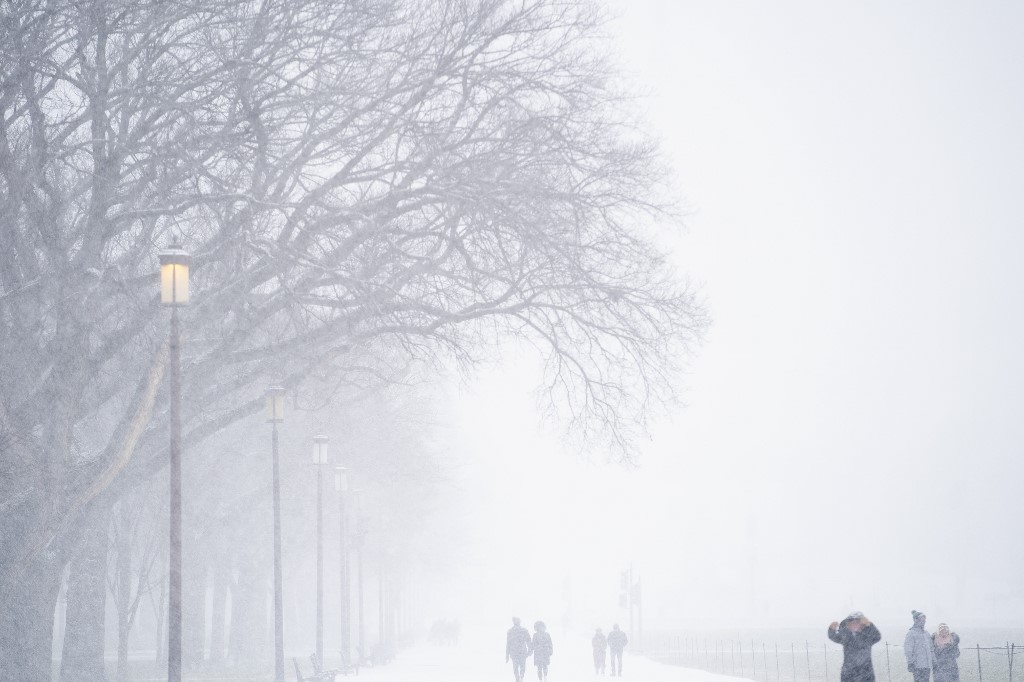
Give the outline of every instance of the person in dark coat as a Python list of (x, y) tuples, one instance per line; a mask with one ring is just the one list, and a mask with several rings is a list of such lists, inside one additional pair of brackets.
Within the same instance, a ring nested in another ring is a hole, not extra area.
[(600, 628), (597, 628), (594, 636), (592, 640), (595, 674), (605, 674), (606, 655), (607, 647), (607, 639)]
[(871, 655), (871, 647), (881, 640), (880, 631), (860, 612), (854, 612), (840, 622), (831, 622), (827, 633), (830, 640), (843, 646), (843, 663), (841, 671), (841, 682), (875, 682), (875, 678)]
[(937, 631), (933, 636), (934, 670), (934, 682), (960, 682), (959, 668), (957, 660), (960, 655), (959, 645), (960, 641), (958, 634), (951, 632), (949, 626), (944, 623), (940, 623)]
[(518, 617), (513, 617), (513, 627), (507, 631), (506, 652), (506, 662), (511, 660), (513, 664), (513, 670), (516, 682), (522, 682), (525, 672), (525, 665), (526, 659), (532, 651), (531, 637), (529, 631), (522, 627)]
[(535, 631), (531, 643), (535, 665), (537, 666), (538, 679), (543, 681), (547, 679), (548, 673), (548, 668), (553, 651), (553, 643), (550, 635), (546, 630), (546, 625), (541, 621), (537, 621), (534, 626)]
[(626, 633), (619, 629), (618, 624), (613, 624), (613, 628), (607, 637), (607, 641), (611, 654), (611, 676), (622, 676), (622, 656), (623, 650), (628, 641)]

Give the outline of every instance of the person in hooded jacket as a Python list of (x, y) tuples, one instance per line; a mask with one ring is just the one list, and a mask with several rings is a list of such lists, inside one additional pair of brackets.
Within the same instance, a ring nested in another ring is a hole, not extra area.
[(908, 671), (914, 675), (914, 682), (929, 682), (934, 664), (933, 638), (924, 630), (926, 619), (926, 614), (913, 610), (912, 615), (914, 623), (905, 636), (904, 647), (904, 653), (907, 661)]
[(934, 661), (934, 682), (960, 682), (959, 668), (957, 661), (960, 655), (959, 645), (960, 639), (957, 633), (951, 632), (949, 626), (944, 623), (940, 623), (937, 632), (932, 636)]
[(548, 668), (553, 651), (553, 643), (550, 635), (546, 630), (546, 625), (541, 621), (537, 621), (534, 626), (535, 631), (532, 640), (532, 646), (534, 662), (537, 667), (538, 677), (539, 680), (547, 680)]
[(840, 622), (831, 622), (827, 633), (830, 640), (843, 646), (843, 663), (841, 671), (841, 682), (875, 682), (875, 678), (871, 655), (871, 647), (881, 640), (881, 635), (877, 628), (860, 612), (853, 612)]
[(592, 639), (593, 657), (595, 670), (595, 674), (605, 674), (607, 643), (607, 638), (603, 633), (601, 628), (597, 628), (595, 634)]

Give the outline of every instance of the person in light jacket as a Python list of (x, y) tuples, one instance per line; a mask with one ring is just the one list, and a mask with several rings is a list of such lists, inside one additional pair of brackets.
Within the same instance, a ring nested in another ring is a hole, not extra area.
[(841, 682), (875, 682), (875, 678), (871, 655), (871, 647), (882, 639), (880, 632), (860, 611), (852, 613), (840, 622), (831, 622), (827, 634), (829, 639), (843, 646), (843, 663), (840, 676)]
[(537, 621), (534, 626), (535, 631), (532, 640), (532, 646), (534, 662), (537, 667), (538, 679), (542, 681), (547, 679), (550, 659), (553, 654), (553, 643), (550, 635), (546, 630), (546, 625), (541, 621)]
[(595, 675), (598, 674), (604, 675), (605, 671), (607, 644), (607, 640), (601, 628), (597, 628), (595, 634), (592, 639), (593, 656), (595, 671)]
[(934, 665), (933, 641), (931, 637), (924, 629), (926, 614), (913, 610), (912, 614), (914, 623), (905, 636), (904, 647), (904, 653), (906, 658), (908, 671), (914, 675), (914, 682), (930, 682), (931, 672)]
[(610, 650), (611, 666), (611, 676), (622, 676), (622, 656), (623, 650), (628, 642), (626, 634), (619, 628), (618, 624), (613, 624), (612, 630), (607, 636), (607, 642)]
[(960, 639), (956, 632), (951, 632), (949, 626), (944, 623), (940, 623), (938, 630), (932, 637), (934, 660), (934, 682), (960, 682), (959, 670), (957, 660), (960, 655), (959, 645)]

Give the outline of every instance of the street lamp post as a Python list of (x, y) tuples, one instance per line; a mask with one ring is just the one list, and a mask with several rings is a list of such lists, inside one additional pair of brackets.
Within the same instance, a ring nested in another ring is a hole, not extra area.
[(326, 435), (318, 434), (314, 437), (313, 462), (317, 467), (317, 597), (316, 620), (316, 655), (320, 665), (323, 665), (323, 514), (322, 498), (323, 494), (322, 477), (322, 465), (327, 464), (326, 445), (329, 439)]
[(342, 466), (335, 466), (335, 487), (338, 494), (339, 506), (340, 568), (341, 624), (341, 652), (343, 666), (348, 665), (351, 660), (349, 564), (348, 550), (346, 502), (345, 497), (348, 490), (348, 484), (347, 469)]
[(366, 519), (362, 512), (361, 489), (354, 489), (353, 494), (356, 505), (356, 520), (357, 528), (356, 532), (357, 554), (357, 607), (359, 660), (366, 658), (363, 579), (364, 575), (364, 561), (366, 526)]
[(182, 515), (181, 492), (181, 419), (180, 410), (181, 388), (180, 336), (177, 309), (189, 303), (189, 255), (176, 244), (171, 244), (169, 248), (159, 254), (161, 278), (161, 303), (171, 308), (169, 348), (170, 373), (170, 442), (169, 597), (168, 620), (168, 682), (181, 682), (182, 605)]
[(278, 386), (267, 388), (266, 395), (266, 411), (267, 419), (272, 425), (273, 510), (274, 532), (274, 611), (275, 633), (275, 682), (285, 682), (284, 670), (283, 623), (283, 601), (281, 538), (280, 483), (277, 425), (284, 421), (284, 408), (285, 388)]

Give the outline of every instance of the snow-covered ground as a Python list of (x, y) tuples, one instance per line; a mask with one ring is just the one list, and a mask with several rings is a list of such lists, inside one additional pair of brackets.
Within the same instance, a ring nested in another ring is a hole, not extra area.
[[(364, 682), (514, 682), (511, 665), (504, 662), (504, 632), (497, 632), (489, 639), (479, 636), (464, 637), (458, 646), (434, 646), (427, 644), (419, 644), (401, 651), (395, 661), (386, 666), (361, 670), (359, 679)], [(610, 677), (595, 676), (589, 642), (585, 638), (556, 638), (548, 678), (550, 682), (592, 682)], [(637, 682), (724, 682), (741, 679), (658, 663), (637, 655), (631, 655), (627, 646), (623, 662), (622, 680)], [(524, 682), (532, 682), (538, 678), (532, 658), (527, 661), (527, 675)]]

